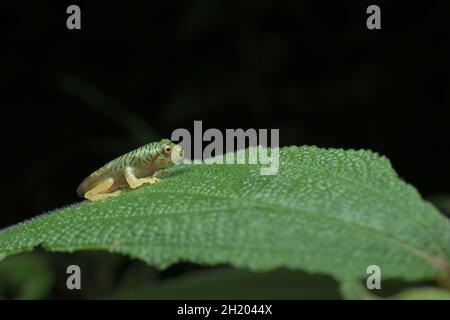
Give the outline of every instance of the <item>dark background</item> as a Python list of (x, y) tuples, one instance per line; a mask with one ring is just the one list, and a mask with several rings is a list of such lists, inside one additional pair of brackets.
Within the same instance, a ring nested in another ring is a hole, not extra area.
[[(170, 135), (177, 128), (193, 129), (193, 120), (202, 120), (204, 128), (280, 128), (280, 145), (313, 145), (328, 147), (371, 149), (389, 157), (398, 173), (426, 197), (450, 192), (449, 60), (450, 51), (448, 19), (450, 10), (448, 1), (407, 2), (317, 1), (252, 1), (200, 0), (196, 1), (98, 2), (30, 1), (1, 3), (0, 28), (2, 174), (0, 228), (79, 200), (74, 190), (82, 179), (105, 162), (135, 147)], [(382, 30), (371, 31), (366, 28), (366, 9), (369, 4), (379, 4), (382, 11)], [(66, 6), (75, 3), (81, 6), (82, 30), (66, 29)]]

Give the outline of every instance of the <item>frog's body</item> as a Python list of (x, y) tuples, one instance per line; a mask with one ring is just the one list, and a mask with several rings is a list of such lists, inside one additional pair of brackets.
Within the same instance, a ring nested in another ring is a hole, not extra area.
[(183, 158), (183, 149), (166, 138), (158, 142), (148, 144), (141, 147), (119, 157), (109, 162), (86, 178), (79, 186), (77, 190), (78, 195), (92, 201), (95, 201), (110, 197), (119, 195), (121, 191), (118, 189), (129, 187), (134, 189), (145, 183), (156, 183), (158, 180), (155, 176), (158, 170), (166, 168), (170, 166), (174, 163), (180, 162)]

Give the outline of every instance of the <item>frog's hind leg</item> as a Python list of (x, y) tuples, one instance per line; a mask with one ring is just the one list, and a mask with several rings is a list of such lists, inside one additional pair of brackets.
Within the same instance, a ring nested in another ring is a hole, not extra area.
[(136, 177), (135, 169), (131, 167), (127, 167), (124, 171), (124, 174), (126, 181), (130, 187), (130, 188), (134, 189), (140, 187), (142, 184), (147, 183), (151, 183), (149, 184), (155, 183), (159, 181), (160, 180), (152, 176), (141, 178)]
[(85, 193), (84, 197), (89, 200), (94, 201), (96, 201), (104, 199), (109, 197), (118, 196), (121, 192), (120, 190), (113, 192), (108, 192), (110, 189), (114, 184), (114, 178), (110, 177), (100, 182), (93, 188), (92, 189)]

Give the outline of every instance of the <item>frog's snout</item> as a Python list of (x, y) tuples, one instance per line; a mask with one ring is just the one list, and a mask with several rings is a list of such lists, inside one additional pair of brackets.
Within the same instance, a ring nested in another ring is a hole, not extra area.
[(184, 151), (182, 147), (177, 145), (172, 150), (171, 155), (171, 159), (174, 164), (179, 164), (183, 161), (184, 155)]

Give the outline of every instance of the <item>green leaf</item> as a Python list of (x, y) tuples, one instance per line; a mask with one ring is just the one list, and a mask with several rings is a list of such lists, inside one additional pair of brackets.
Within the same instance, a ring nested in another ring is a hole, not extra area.
[(13, 254), (30, 250), (39, 245), (48, 250), (68, 252), (85, 249), (103, 249), (136, 257), (159, 268), (165, 268), (179, 261), (188, 261), (206, 265), (213, 265), (225, 263), (254, 270), (267, 270), (284, 267), (328, 274), (339, 280), (367, 278), (366, 268), (373, 263), (381, 268), (382, 279), (399, 278), (407, 280), (434, 279), (448, 271), (450, 258), (450, 222), (430, 204), (422, 199), (416, 190), (398, 177), (387, 159), (369, 151), (326, 149), (305, 146), (280, 149), (280, 167), (277, 175), (260, 175), (260, 165), (191, 164), (174, 167), (160, 183), (125, 192), (121, 196), (96, 203), (82, 202), (38, 217), (0, 232), (0, 259)]
[(226, 269), (204, 270), (197, 272), (193, 272), (177, 277), (164, 280), (157, 283), (147, 283), (142, 287), (118, 288), (113, 295), (105, 297), (111, 299), (205, 299), (209, 300), (214, 299), (340, 299), (337, 283), (328, 277), (315, 275), (309, 275), (302, 272), (280, 269), (269, 272), (250, 272), (243, 269)]
[(348, 300), (373, 300), (378, 299), (378, 297), (367, 290), (367, 289), (360, 281), (356, 280), (347, 280), (340, 283), (340, 291), (343, 297)]
[(406, 300), (450, 300), (450, 291), (442, 289), (431, 287), (424, 288), (412, 288), (404, 291), (393, 297), (393, 299)]
[(376, 290), (370, 291), (359, 281), (352, 280), (343, 282), (340, 287), (342, 295), (345, 299), (356, 300), (373, 300), (377, 299), (392, 300), (450, 300), (450, 291), (444, 289), (433, 287), (425, 287), (409, 288), (396, 294), (385, 297), (379, 295), (381, 290)]
[(26, 254), (10, 257), (0, 264), (0, 299), (4, 298), (25, 299), (41, 299), (46, 297), (54, 283), (54, 277), (50, 267), (46, 260), (42, 256), (35, 254)]

